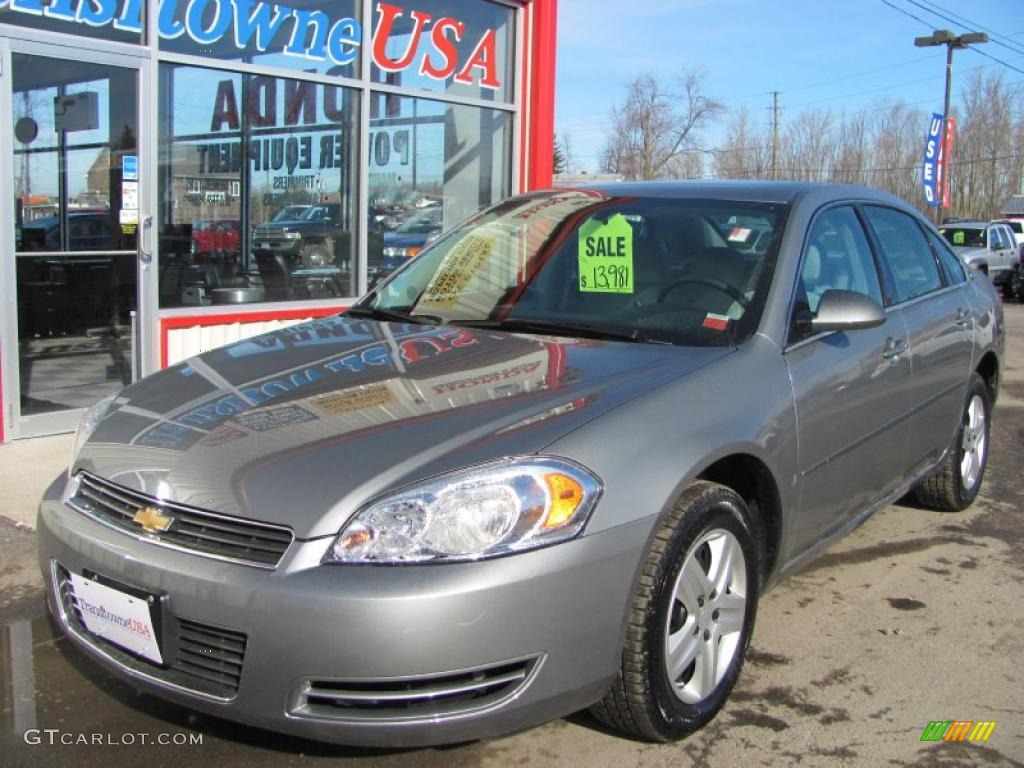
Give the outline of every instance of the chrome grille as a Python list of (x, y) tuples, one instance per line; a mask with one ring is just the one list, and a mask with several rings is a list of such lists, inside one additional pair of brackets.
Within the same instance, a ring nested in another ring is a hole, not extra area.
[[(292, 542), (292, 532), (286, 528), (216, 514), (165, 501), (116, 485), (86, 473), (81, 473), (74, 478), (77, 484), (68, 499), (69, 505), (94, 519), (138, 536), (147, 541), (188, 551), (196, 554), (266, 567), (275, 567)], [(151, 507), (174, 520), (168, 530), (152, 532), (146, 530), (132, 519), (145, 507)]]
[(380, 720), (438, 718), (448, 717), (495, 705), (524, 688), (537, 666), (537, 659), (528, 659), (458, 673), (393, 680), (370, 681), (362, 680), (309, 680), (302, 683), (293, 712), (298, 715), (354, 720)]
[(69, 583), (68, 571), (56, 564), (55, 573), (63, 613), (69, 628), (79, 639), (97, 649), (121, 666), (166, 684), (192, 692), (220, 699), (231, 699), (236, 695), (239, 688), (247, 640), (245, 633), (181, 618), (169, 617), (171, 628), (165, 636), (169, 646), (161, 649), (166, 655), (169, 651), (174, 657), (167, 666), (162, 666), (134, 655), (114, 644), (89, 632), (84, 623)]
[(254, 230), (253, 237), (254, 240), (261, 239), (266, 239), (270, 240), (277, 239), (283, 239), (285, 236), (285, 229), (278, 227), (258, 227)]

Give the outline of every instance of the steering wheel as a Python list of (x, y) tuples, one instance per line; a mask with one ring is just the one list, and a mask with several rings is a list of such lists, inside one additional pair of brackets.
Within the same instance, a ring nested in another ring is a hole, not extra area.
[(682, 285), (691, 284), (703, 285), (717, 290), (735, 300), (745, 310), (749, 308), (750, 302), (743, 292), (731, 285), (722, 281), (711, 278), (690, 277), (678, 279), (669, 283), (659, 293), (655, 302), (662, 303), (669, 293)]

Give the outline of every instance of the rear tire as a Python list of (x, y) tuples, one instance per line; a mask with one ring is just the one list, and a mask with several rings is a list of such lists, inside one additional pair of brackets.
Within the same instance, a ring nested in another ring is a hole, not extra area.
[(732, 489), (701, 480), (687, 488), (658, 529), (646, 559), (631, 603), (621, 665), (612, 687), (591, 712), (602, 723), (628, 734), (656, 742), (675, 741), (699, 729), (716, 715), (736, 683), (753, 629), (759, 588), (757, 554), (745, 503)]
[(952, 444), (941, 466), (914, 489), (913, 496), (918, 503), (929, 508), (942, 511), (962, 511), (971, 505), (980, 490), (987, 462), (990, 425), (991, 397), (987, 386), (980, 375), (974, 373), (971, 378), (961, 420)]
[(1020, 283), (1019, 268), (1014, 268), (1011, 273), (1001, 285), (1001, 292), (1004, 299), (1013, 299), (1019, 297), (1020, 287)]

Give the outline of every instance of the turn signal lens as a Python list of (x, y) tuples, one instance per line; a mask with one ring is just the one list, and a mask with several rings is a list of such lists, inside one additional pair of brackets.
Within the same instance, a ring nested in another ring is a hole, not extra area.
[(405, 255), (407, 259), (411, 259), (417, 255), (422, 251), (422, 248), (413, 246), (406, 249), (406, 253)]
[(570, 520), (584, 499), (584, 490), (581, 484), (569, 476), (559, 473), (548, 473), (543, 476), (550, 495), (550, 501), (547, 514), (541, 526), (547, 529), (558, 528)]

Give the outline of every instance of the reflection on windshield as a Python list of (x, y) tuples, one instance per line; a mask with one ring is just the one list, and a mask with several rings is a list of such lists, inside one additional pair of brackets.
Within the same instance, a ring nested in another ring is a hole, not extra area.
[(760, 317), (787, 211), (786, 205), (750, 202), (606, 196), (598, 193), (569, 190), (537, 194), (505, 201), (441, 238), (438, 243), (368, 297), (362, 308), (418, 316), (433, 316), (446, 323), (535, 333), (707, 346), (738, 344), (754, 332)]

